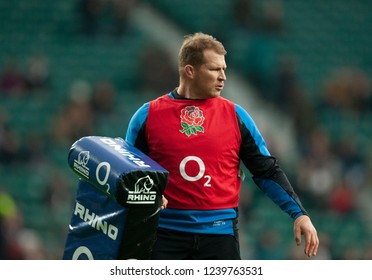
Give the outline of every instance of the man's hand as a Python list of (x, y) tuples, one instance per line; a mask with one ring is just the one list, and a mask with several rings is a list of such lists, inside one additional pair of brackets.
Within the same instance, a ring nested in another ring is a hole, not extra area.
[(168, 201), (164, 196), (163, 194), (162, 199), (162, 203), (161, 210), (165, 209), (166, 208), (167, 208)]
[(305, 253), (308, 257), (315, 256), (317, 252), (319, 244), (319, 240), (318, 237), (317, 232), (310, 219), (307, 215), (303, 215), (299, 217), (294, 221), (294, 235), (297, 246), (301, 245), (302, 234), (303, 235), (304, 235), (305, 244), (304, 251)]

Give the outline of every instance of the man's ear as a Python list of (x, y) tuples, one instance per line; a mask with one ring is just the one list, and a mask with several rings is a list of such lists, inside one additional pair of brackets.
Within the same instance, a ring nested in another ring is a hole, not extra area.
[(188, 66), (187, 64), (184, 68), (185, 73), (187, 77), (192, 79), (194, 76), (194, 70), (195, 70), (193, 66), (188, 64)]

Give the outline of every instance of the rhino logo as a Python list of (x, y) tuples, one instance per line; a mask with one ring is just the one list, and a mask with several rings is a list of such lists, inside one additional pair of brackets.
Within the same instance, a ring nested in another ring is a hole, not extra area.
[(129, 204), (154, 204), (156, 200), (157, 195), (156, 191), (151, 191), (152, 187), (154, 186), (154, 182), (150, 177), (149, 175), (143, 177), (138, 179), (134, 186), (134, 191), (129, 191), (127, 202)]
[(90, 155), (89, 151), (82, 151), (78, 154), (78, 158), (77, 161), (80, 165), (85, 166), (86, 166), (89, 160)]
[(83, 176), (86, 178), (89, 178), (89, 168), (85, 165), (87, 165), (90, 157), (90, 155), (89, 151), (81, 151), (78, 155), (77, 159), (74, 160), (74, 164), (73, 167), (74, 171)]
[(150, 193), (150, 191), (154, 184), (154, 182), (150, 177), (149, 175), (146, 176), (141, 178), (137, 180), (137, 181), (135, 184), (135, 188), (134, 192), (139, 194), (142, 193)]

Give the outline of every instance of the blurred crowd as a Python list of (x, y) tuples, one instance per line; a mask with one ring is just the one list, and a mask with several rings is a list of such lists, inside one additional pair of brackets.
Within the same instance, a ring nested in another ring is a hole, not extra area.
[(103, 33), (108, 33), (116, 37), (120, 37), (126, 34), (128, 26), (128, 18), (135, 4), (136, 0), (128, 0), (124, 1), (118, 0), (79, 0), (80, 22), (80, 31), (87, 36), (97, 36)]
[[(321, 117), (327, 115), (335, 118), (335, 123), (341, 118), (349, 118), (357, 127), (359, 121), (372, 115), (372, 78), (362, 69), (354, 67), (340, 67), (319, 82), (319, 99), (314, 100), (300, 80), (296, 61), (292, 55), (274, 57), (278, 63), (267, 71), (260, 67), (255, 68), (253, 63), (248, 69), (232, 61), (233, 66), (250, 82), (265, 101), (272, 104), (293, 120), (296, 136), (298, 159), (285, 169), (289, 169), (289, 176), (306, 207), (319, 213), (329, 213), (338, 219), (350, 217), (362, 223), (368, 221), (372, 212), (365, 212), (372, 190), (372, 150), (368, 147), (362, 149), (357, 135), (342, 130), (335, 139)], [(21, 169), (26, 168), (36, 173), (45, 168), (51, 171), (44, 182), (43, 193), (39, 194), (39, 200), (54, 217), (66, 217), (72, 206), (75, 194), (74, 183), (70, 181), (71, 176), (66, 169), (55, 163), (48, 155), (51, 146), (65, 148), (81, 137), (98, 133), (97, 125), (115, 117), (117, 110), (117, 100), (119, 89), (115, 83), (109, 80), (88, 81), (77, 78), (71, 83), (64, 102), (54, 113), (49, 126), (44, 129), (30, 132), (24, 137), (9, 122), (18, 113), (11, 111), (0, 103), (0, 166), (10, 166)], [(58, 228), (62, 246), (53, 250), (43, 247), (43, 239), (39, 233), (25, 224), (23, 210), (9, 190), (11, 186), (0, 183), (0, 259), (61, 259), (66, 229), (62, 225)], [(0, 66), (0, 100), (24, 100), (25, 104), (35, 99), (48, 102), (49, 98), (53, 98), (52, 81), (53, 72), (49, 69), (49, 62), (52, 58), (43, 53), (31, 54), (26, 61), (17, 62), (11, 58)], [(106, 32), (103, 14), (109, 14), (112, 18), (109, 22), (113, 36), (126, 36), (127, 20), (137, 1), (95, 0), (82, 0), (79, 7), (81, 14), (81, 32), (88, 36), (99, 36), (100, 32)], [(239, 0), (233, 12), (237, 25), (248, 36), (259, 33), (274, 36), (283, 31), (285, 18), (284, 7), (280, 1), (267, 1), (261, 7), (254, 0)], [(159, 95), (177, 85), (177, 74), (171, 63), (172, 58), (160, 48), (144, 49), (140, 73), (143, 79), (137, 91), (150, 90)], [(268, 229), (261, 236), (249, 257), (257, 259), (297, 259), (304, 258), (291, 248), (279, 254), (277, 247), (282, 237), (277, 231)], [(321, 246), (318, 259), (372, 259), (372, 246), (367, 244), (362, 251), (352, 244), (341, 253), (335, 253), (333, 241), (334, 237), (320, 231)], [(252, 200), (242, 198), (241, 206), (248, 223)], [(233, 38), (223, 36), (227, 46), (233, 44)], [(156, 71), (148, 69), (148, 64), (161, 66)]]
[[(372, 186), (372, 151), (368, 142), (372, 134), (371, 124), (372, 108), (372, 77), (362, 68), (347, 65), (335, 67), (331, 73), (324, 73), (324, 79), (317, 81), (317, 92), (312, 92), (305, 86), (300, 77), (298, 62), (294, 54), (289, 52), (277, 54), (270, 46), (270, 41), (288, 32), (288, 28), (285, 24), (285, 7), (281, 1), (269, 1), (237, 0), (235, 13), (237, 36), (246, 36), (253, 39), (247, 42), (243, 55), (239, 54), (239, 59), (245, 56), (250, 57), (255, 64), (249, 64), (249, 60), (231, 60), (241, 71), (242, 75), (249, 80), (263, 100), (273, 105), (293, 121), (298, 159), (285, 169), (289, 169), (291, 180), (303, 202), (310, 212), (320, 213), (324, 219), (331, 217), (342, 222), (348, 219), (354, 220), (357, 227), (361, 226), (370, 230), (369, 223), (371, 219), (370, 205)], [(317, 259), (372, 259), (371, 232), (361, 246), (349, 243), (341, 250), (337, 250), (336, 238), (319, 227), (321, 244)], [(295, 248), (287, 254), (281, 254), (278, 246), (283, 237), (272, 228), (264, 232), (253, 256), (264, 259), (280, 258), (303, 259), (302, 252)], [(361, 126), (361, 122), (367, 122), (368, 130)], [(226, 38), (232, 40), (231, 45), (235, 42), (233, 36)], [(275, 154), (275, 144), (271, 150)], [(333, 130), (330, 124), (336, 126)]]

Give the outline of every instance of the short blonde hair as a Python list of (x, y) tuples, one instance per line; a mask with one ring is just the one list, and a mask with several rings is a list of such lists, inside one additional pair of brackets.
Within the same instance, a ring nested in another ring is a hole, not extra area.
[(178, 59), (178, 63), (180, 69), (189, 64), (197, 67), (203, 64), (204, 60), (204, 56), (203, 54), (204, 50), (210, 49), (221, 55), (226, 55), (226, 51), (222, 43), (212, 36), (201, 32), (198, 32), (193, 34), (184, 36), (186, 37), (180, 49)]

